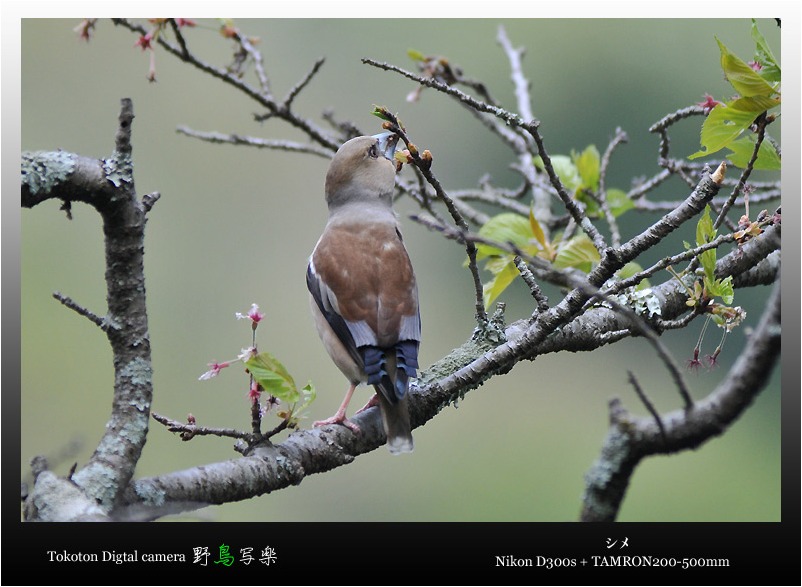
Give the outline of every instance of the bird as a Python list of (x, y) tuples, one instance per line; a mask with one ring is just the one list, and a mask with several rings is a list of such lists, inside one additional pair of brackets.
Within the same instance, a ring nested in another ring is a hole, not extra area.
[(392, 159), (399, 140), (398, 134), (388, 132), (375, 135), (355, 137), (342, 144), (333, 157), (325, 177), (325, 197), (329, 213), (326, 225), (310, 256), (306, 276), (313, 320), (324, 347), (334, 363), (348, 380), (350, 386), (340, 407), (332, 417), (313, 423), (315, 427), (339, 423), (359, 434), (359, 427), (346, 417), (346, 411), (358, 384), (372, 385), (376, 393), (358, 413), (377, 405), (380, 409), (389, 451), (393, 454), (412, 452), (414, 446), (408, 406), (410, 380), (417, 377), (421, 325), (416, 278), (392, 204), (397, 163)]

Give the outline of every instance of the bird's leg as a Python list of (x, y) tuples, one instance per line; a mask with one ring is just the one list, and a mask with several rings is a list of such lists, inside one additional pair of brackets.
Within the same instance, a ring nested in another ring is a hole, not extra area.
[(351, 385), (341, 405), (335, 414), (331, 417), (324, 420), (314, 422), (312, 426), (317, 427), (332, 424), (342, 424), (351, 430), (355, 433), (361, 432), (358, 426), (346, 418), (345, 414), (348, 406), (357, 384), (351, 384)]
[(379, 400), (378, 395), (374, 393), (370, 400), (361, 408), (355, 412), (355, 415), (360, 413), (372, 407), (379, 405)]

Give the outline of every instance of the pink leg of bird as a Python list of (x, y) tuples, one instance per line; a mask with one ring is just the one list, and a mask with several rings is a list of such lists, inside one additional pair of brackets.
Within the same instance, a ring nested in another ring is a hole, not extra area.
[(355, 415), (360, 413), (372, 407), (379, 405), (379, 399), (377, 394), (374, 394), (368, 402), (361, 408), (355, 412)]
[(359, 434), (360, 430), (358, 426), (346, 418), (345, 414), (350, 401), (356, 387), (356, 384), (352, 384), (349, 389), (341, 405), (335, 414), (331, 417), (324, 420), (314, 422), (312, 426), (317, 427), (332, 424), (342, 424), (354, 432)]

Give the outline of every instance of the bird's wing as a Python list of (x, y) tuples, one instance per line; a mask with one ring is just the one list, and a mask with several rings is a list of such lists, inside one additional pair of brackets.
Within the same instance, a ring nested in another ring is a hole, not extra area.
[(383, 223), (355, 221), (328, 226), (312, 254), (307, 272), (307, 285), (319, 309), (350, 355), (362, 367), (366, 364), (366, 349), (386, 349), (394, 347), (401, 341), (412, 341), (414, 348), (404, 344), (404, 353), (410, 355), (407, 367), (417, 366), (417, 344), (420, 339), (420, 321), (416, 283), (410, 260), (394, 222)]
[(348, 325), (337, 309), (336, 297), (331, 290), (321, 278), (314, 264), (314, 260), (310, 258), (306, 276), (307, 287), (317, 307), (350, 357), (356, 364), (361, 372), (364, 368), (364, 361)]

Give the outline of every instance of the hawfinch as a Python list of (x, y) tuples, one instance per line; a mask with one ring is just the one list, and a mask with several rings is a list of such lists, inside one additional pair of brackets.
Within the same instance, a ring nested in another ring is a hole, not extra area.
[(363, 382), (373, 386), (377, 392), (361, 411), (376, 404), (380, 406), (388, 447), (391, 453), (411, 452), (413, 448), (408, 407), (409, 379), (416, 377), (421, 328), (416, 281), (392, 205), (396, 168), (393, 157), (398, 137), (391, 133), (353, 138), (342, 145), (331, 162), (325, 181), (325, 195), (329, 211), (328, 222), (310, 257), (306, 278), (315, 325), (325, 348), (335, 364), (351, 384), (336, 415), (313, 425), (342, 424), (357, 432), (359, 428), (345, 417), (346, 410), (357, 385)]

